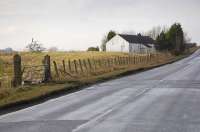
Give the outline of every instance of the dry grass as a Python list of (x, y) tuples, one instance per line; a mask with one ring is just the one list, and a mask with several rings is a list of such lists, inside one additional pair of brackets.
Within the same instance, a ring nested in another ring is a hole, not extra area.
[[(47, 55), (47, 54), (51, 56), (51, 62), (56, 61), (58, 65), (58, 67), (61, 67), (62, 65), (62, 60), (65, 60), (66, 62), (69, 60), (88, 59), (105, 59), (117, 57), (128, 57), (129, 55), (128, 53), (124, 53), (98, 52), (52, 52), (44, 53), (46, 52), (40, 53), (21, 52), (17, 53), (20, 54), (22, 58), (22, 64), (23, 66), (27, 66), (42, 65), (42, 61), (45, 55)], [(13, 75), (13, 55), (15, 54), (1, 54), (0, 59), (3, 63), (2, 67), (3, 67), (2, 73), (3, 73), (1, 78), (0, 76), (0, 79), (4, 88), (11, 88), (11, 82)], [(99, 70), (94, 73), (90, 73), (94, 75), (96, 74), (100, 74), (111, 71), (109, 70), (111, 69), (97, 69)], [(53, 64), (52, 65), (53, 77), (55, 74)], [(64, 77), (65, 81), (66, 79), (70, 80), (72, 78)], [(77, 77), (78, 77), (82, 76), (79, 74), (77, 75), (73, 75)], [(74, 71), (73, 67), (72, 70)]]
[[(124, 53), (112, 52), (113, 53), (105, 52), (49, 52), (37, 53), (23, 52), (18, 53), (22, 56), (22, 60), (24, 63), (22, 64), (29, 65), (36, 64), (41, 64), (43, 57), (48, 54), (49, 55), (50, 55), (52, 60), (61, 61), (64, 59), (64, 60), (75, 59), (79, 59), (94, 58), (98, 59), (99, 58), (105, 58), (119, 56), (128, 56), (128, 53)], [(12, 64), (12, 62), (13, 54), (5, 55), (7, 54), (3, 54), (2, 53), (1, 58), (3, 61), (9, 63), (7, 64)]]
[[(99, 81), (115, 77), (120, 75), (124, 73), (140, 69), (142, 68), (147, 69), (152, 67), (170, 62), (184, 57), (187, 55), (183, 55), (176, 57), (169, 54), (160, 54), (158, 58), (158, 56), (150, 63), (146, 64), (142, 63), (137, 65), (128, 65), (124, 67), (117, 67), (117, 69), (112, 68), (107, 70), (107, 72), (100, 70), (91, 74), (88, 76), (81, 76), (74, 81), (76, 82), (65, 82), (61, 84), (45, 84), (22, 87), (17, 89), (9, 88), (1, 88), (0, 91), (0, 107), (6, 106), (7, 105), (25, 101), (27, 101), (42, 97), (43, 96), (48, 95), (57, 91), (63, 90), (70, 89), (74, 87), (82, 86), (86, 84), (92, 84), (98, 81)], [(55, 61), (60, 62), (64, 59), (65, 60), (72, 59), (70, 60), (76, 59), (97, 58), (101, 59), (102, 58), (110, 58), (118, 56), (125, 57), (129, 55), (125, 53), (115, 53), (93, 52), (78, 52), (66, 53), (62, 52), (52, 53), (31, 53), (23, 52), (19, 54), (22, 56), (23, 65), (40, 65), (44, 56), (48, 54), (50, 55), (52, 60), (57, 60)], [(13, 55), (1, 55), (1, 59), (3, 60), (5, 69), (3, 69), (3, 73), (4, 77), (7, 77), (7, 81), (8, 80), (12, 78), (12, 59)], [(193, 52), (197, 49), (194, 49), (190, 51)]]
[[(54, 92), (71, 90), (73, 88), (75, 89), (80, 86), (83, 87), (84, 85), (93, 84), (97, 82), (114, 78), (121, 75), (122, 74), (131, 72), (135, 70), (142, 69), (140, 68), (144, 69), (152, 67), (158, 65), (158, 63), (152, 63), (154, 64), (142, 65), (138, 65), (134, 67), (128, 67), (125, 69), (121, 69), (106, 73), (92, 76), (84, 77), (80, 78), (74, 82), (67, 82), (59, 84), (47, 84), (35, 85), (23, 87), (16, 89), (4, 89), (0, 90), (0, 108), (3, 107), (7, 106), (11, 104), (15, 104), (23, 102), (25, 102), (37, 99), (48, 95), (54, 93)], [(162, 64), (167, 62), (161, 61), (160, 60), (159, 64)]]
[[(63, 60), (67, 60), (82, 59), (93, 58), (98, 59), (105, 58), (109, 58), (118, 56), (123, 57), (128, 56), (128, 54), (126, 53), (117, 53), (99, 52), (50, 52), (44, 53), (46, 52), (41, 53), (37, 53), (23, 52), (19, 52), (19, 53), (22, 57), (22, 61), (23, 65), (41, 65), (42, 63), (42, 61), (45, 55), (47, 55), (47, 54), (51, 56), (51, 60), (54, 61), (61, 62)], [(1, 54), (0, 58), (4, 63), (4, 67), (6, 67), (4, 70), (5, 73), (11, 73), (12, 71), (9, 67), (11, 67), (13, 63), (13, 54)]]

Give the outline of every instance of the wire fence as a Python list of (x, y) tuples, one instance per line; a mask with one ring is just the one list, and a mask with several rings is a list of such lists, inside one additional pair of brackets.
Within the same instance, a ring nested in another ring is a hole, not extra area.
[(0, 60), (0, 88), (7, 88), (16, 87), (20, 85), (33, 84), (45, 83), (51, 81), (61, 81), (78, 80), (76, 79), (87, 77), (100, 75), (111, 72), (123, 69), (125, 69), (137, 67), (143, 67), (143, 66), (152, 64), (159, 63), (159, 60), (161, 60), (172, 57), (169, 53), (164, 53), (166, 54), (130, 54), (126, 57), (118, 56), (102, 58), (91, 58), (66, 60), (58, 61), (54, 60), (50, 60), (50, 56), (46, 55), (40, 65), (22, 65), (21, 58), (21, 56), (17, 55), (16, 54), (13, 58), (13, 63), (11, 67), (12, 69), (13, 67), (13, 73), (8, 76), (3, 74), (7, 71), (4, 71), (5, 64), (4, 66), (3, 61)]

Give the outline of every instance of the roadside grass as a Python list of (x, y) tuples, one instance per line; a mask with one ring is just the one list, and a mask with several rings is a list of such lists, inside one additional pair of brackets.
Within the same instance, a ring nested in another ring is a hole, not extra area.
[[(105, 73), (99, 74), (100, 73), (95, 73), (92, 75), (85, 77), (87, 76), (81, 76), (75, 80), (63, 81), (58, 82), (54, 83), (44, 84), (25, 86), (17, 88), (4, 88), (0, 89), (0, 109), (2, 109), (10, 106), (29, 102), (43, 98), (49, 96), (58, 92), (75, 90), (75, 91), (82, 87), (100, 82), (111, 79), (121, 76), (130, 74), (139, 71), (147, 70), (148, 69), (169, 63), (173, 62), (188, 56), (189, 55), (195, 51), (196, 51), (196, 49), (192, 49), (190, 53), (178, 56), (163, 56), (155, 60), (148, 64), (141, 64), (133, 66), (129, 66), (121, 68), (122, 69), (114, 70), (110, 69), (110, 71)], [(70, 59), (83, 58), (94, 58), (92, 57), (101, 58), (107, 58), (113, 56), (128, 56), (128, 54), (124, 53), (107, 53), (85, 52), (78, 52), (74, 53), (48, 53), (52, 58), (54, 60)], [(42, 54), (34, 53), (33, 54), (27, 53), (19, 53), (22, 55), (23, 61), (27, 63), (25, 64), (37, 63), (39, 64), (42, 60), (44, 55), (46, 55), (46, 53), (40, 53)], [(12, 62), (12, 56), (6, 56), (6, 59), (4, 58), (3, 57), (4, 63), (8, 64)], [(9, 67), (8, 69), (3, 72), (10, 72)]]

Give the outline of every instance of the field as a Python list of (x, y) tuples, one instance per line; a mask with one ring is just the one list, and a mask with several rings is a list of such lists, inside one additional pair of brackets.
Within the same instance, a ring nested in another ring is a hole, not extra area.
[[(94, 60), (101, 59), (105, 59), (117, 57), (126, 57), (129, 55), (126, 53), (114, 53), (96, 52), (57, 52), (39, 53), (21, 52), (19, 53), (18, 53), (22, 58), (22, 65), (23, 67), (34, 66), (42, 65), (42, 62), (44, 58), (44, 56), (48, 54), (51, 58), (51, 62), (55, 61), (59, 65), (61, 64), (63, 60), (67, 61), (71, 60), (71, 61), (75, 60), (84, 59), (96, 59)], [(11, 81), (13, 74), (13, 59), (14, 53), (12, 54), (1, 54), (0, 59), (0, 63), (1, 68), (0, 72), (2, 73), (1, 78), (5, 79), (3, 80)], [(54, 71), (55, 69), (52, 67), (53, 74), (55, 74)], [(9, 83), (8, 86), (4, 86), (7, 87), (11, 87)], [(73, 71), (71, 72), (74, 72), (74, 68)], [(71, 67), (73, 68), (73, 66)]]
[[(124, 73), (128, 73), (135, 70), (142, 69), (147, 69), (159, 65), (174, 61), (183, 57), (187, 56), (188, 54), (183, 55), (176, 57), (168, 53), (159, 53), (151, 55), (142, 55), (123, 53), (117, 53), (95, 52), (57, 52), (39, 53), (21, 52), (19, 53), (22, 58), (22, 67), (42, 65), (42, 61), (44, 56), (48, 54), (51, 58), (51, 67), (53, 79), (53, 82), (47, 84), (27, 85), (17, 88), (12, 88), (11, 83), (13, 76), (13, 54), (1, 54), (0, 59), (0, 80), (1, 84), (0, 91), (0, 107), (15, 103), (21, 102), (34, 99), (39, 98), (43, 96), (48, 95), (57, 91), (65, 90), (94, 83), (100, 81), (111, 78), (115, 77)], [(88, 62), (85, 63), (85, 65), (81, 66), (82, 64), (77, 61), (80, 60), (82, 62), (89, 59), (91, 61), (90, 68)], [(54, 60), (58, 68), (57, 72), (53, 62)], [(63, 74), (63, 69), (71, 75)], [(69, 60), (71, 63), (71, 71), (69, 68)], [(78, 65), (74, 65), (74, 60), (76, 60)], [(66, 64), (63, 68), (63, 60), (64, 60)], [(189, 54), (195, 51), (197, 49), (193, 49)], [(38, 74), (37, 72), (33, 74)], [(77, 69), (76, 71), (75, 66)]]

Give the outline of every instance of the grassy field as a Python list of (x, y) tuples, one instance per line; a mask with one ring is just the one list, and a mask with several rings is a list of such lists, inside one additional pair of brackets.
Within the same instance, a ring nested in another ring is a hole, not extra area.
[[(59, 52), (37, 53), (23, 52), (19, 52), (19, 55), (23, 56), (22, 57), (22, 65), (41, 65), (42, 63), (42, 61), (45, 55), (47, 55), (51, 56), (51, 60), (53, 61), (62, 62), (62, 60), (72, 60), (77, 59), (75, 60), (82, 59), (86, 59), (90, 58), (91, 59), (96, 58), (94, 59), (110, 58), (118, 56), (122, 57), (126, 57), (130, 54), (124, 53), (116, 53), (98, 52)], [(1, 60), (4, 62), (4, 73), (5, 73), (9, 76), (11, 76), (13, 72), (12, 69), (13, 59), (13, 55), (15, 54), (1, 54), (0, 59)]]
[[(133, 71), (137, 71), (139, 69), (147, 69), (160, 65), (175, 61), (184, 57), (190, 54), (196, 50), (197, 49), (192, 49), (190, 53), (188, 54), (183, 55), (179, 56), (173, 56), (168, 53), (162, 53), (158, 55), (160, 56), (155, 57), (151, 62), (147, 63), (142, 63), (135, 65), (129, 65), (121, 67), (114, 68), (107, 70), (104, 68), (99, 70), (99, 68), (95, 74), (90, 74), (84, 75), (78, 74), (80, 77), (73, 81), (67, 82), (69, 81), (64, 81), (61, 83), (56, 83), (44, 84), (25, 86), (15, 89), (9, 86), (0, 88), (0, 108), (11, 104), (17, 104), (15, 103), (25, 102), (43, 97), (44, 96), (60, 91), (66, 91), (82, 86), (95, 83), (99, 81), (106, 80), (112, 78), (114, 78), (125, 73), (129, 73)], [(51, 60), (55, 60), (59, 63), (63, 60), (85, 59), (89, 58), (94, 59), (104, 59), (116, 57), (127, 57), (130, 55), (126, 53), (117, 53), (95, 52), (62, 52), (40, 53), (35, 53), (21, 52), (23, 53), (19, 53), (22, 57), (22, 61), (23, 65), (38, 65), (42, 64), (42, 60), (45, 55), (47, 54), (51, 56)], [(5, 78), (5, 80), (9, 82), (12, 78), (13, 71), (12, 70), (12, 62), (13, 54), (7, 55), (1, 54), (1, 58), (0, 58), (3, 62), (3, 78)], [(101, 70), (106, 70), (106, 72), (104, 71)]]
[[(47, 54), (51, 56), (51, 60), (60, 63), (63, 61), (61, 60), (72, 60), (77, 59), (75, 60), (82, 59), (86, 59), (90, 58), (91, 59), (96, 58), (94, 59), (111, 58), (117, 56), (124, 57), (129, 55), (126, 53), (114, 53), (96, 52), (57, 52), (39, 53), (21, 52), (17, 53), (22, 57), (22, 64), (23, 66), (27, 66), (42, 65), (42, 61), (45, 55), (47, 55)], [(6, 76), (10, 78), (12, 75), (13, 77), (13, 55), (15, 54), (1, 54), (0, 58), (0, 62), (3, 62), (3, 69), (4, 77), (6, 77)], [(53, 68), (52, 69), (53, 71)]]
[[(31, 64), (29, 65), (36, 64), (41, 64), (43, 57), (48, 54), (49, 55), (50, 55), (52, 60), (61, 61), (64, 59), (66, 60), (71, 59), (78, 59), (93, 58), (97, 58), (95, 59), (101, 58), (105, 58), (119, 56), (126, 56), (130, 55), (128, 53), (108, 52), (50, 52), (36, 53), (24, 52), (20, 52), (18, 53), (22, 56), (22, 60), (26, 65)], [(13, 54), (3, 54), (0, 56), (3, 61), (8, 63), (11, 64), (12, 64), (12, 62)]]

